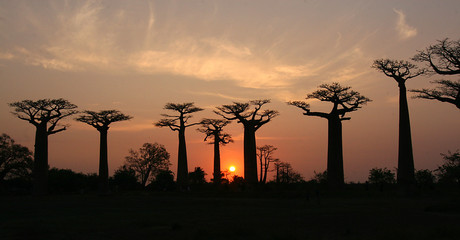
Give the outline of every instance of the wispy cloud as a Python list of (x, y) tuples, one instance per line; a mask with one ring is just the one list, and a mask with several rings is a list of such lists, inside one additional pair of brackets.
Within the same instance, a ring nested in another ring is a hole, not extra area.
[(417, 30), (416, 28), (409, 25), (408, 24), (406, 21), (406, 17), (405, 13), (401, 10), (395, 9), (393, 9), (396, 14), (397, 12), (398, 18), (396, 26), (396, 29), (398, 33), (400, 38), (404, 40), (404, 39), (408, 39), (413, 37), (417, 35)]

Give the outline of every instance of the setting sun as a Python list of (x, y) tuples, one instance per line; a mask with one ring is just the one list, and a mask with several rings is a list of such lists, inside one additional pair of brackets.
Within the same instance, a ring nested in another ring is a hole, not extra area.
[(236, 169), (235, 166), (230, 166), (229, 170), (231, 171), (229, 172), (235, 172)]

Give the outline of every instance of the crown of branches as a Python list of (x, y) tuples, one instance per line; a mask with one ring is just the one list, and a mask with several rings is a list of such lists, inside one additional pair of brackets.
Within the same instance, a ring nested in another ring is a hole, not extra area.
[[(230, 105), (223, 105), (219, 107), (215, 107), (220, 111), (213, 111), (217, 114), (228, 120), (236, 120), (244, 124), (252, 124), (257, 129), (275, 117), (279, 115), (279, 112), (275, 110), (261, 110), (262, 106), (270, 102), (270, 100), (266, 99), (262, 100), (253, 100), (246, 103), (234, 102)], [(255, 108), (250, 109), (252, 105)]]
[(102, 110), (98, 112), (86, 110), (82, 112), (85, 113), (74, 120), (76, 120), (85, 123), (94, 127), (99, 130), (106, 130), (108, 129), (110, 124), (114, 122), (123, 121), (132, 119), (132, 117), (124, 114), (119, 111), (115, 110)]
[(342, 117), (348, 112), (355, 111), (360, 108), (367, 103), (371, 101), (369, 98), (363, 96), (358, 92), (351, 90), (350, 91), (351, 87), (344, 87), (337, 83), (330, 84), (323, 84), (319, 86), (319, 89), (307, 95), (306, 99), (317, 99), (323, 101), (330, 102), (334, 104), (332, 111), (330, 113), (312, 112), (309, 104), (305, 101), (291, 101), (287, 103), (299, 108), (305, 111), (304, 115), (318, 116), (321, 117), (328, 118), (334, 115), (341, 115), (343, 120), (350, 119)]
[(19, 102), (9, 103), (9, 106), (14, 108), (13, 114), (22, 120), (28, 121), (35, 126), (37, 126), (50, 123), (50, 126), (47, 130), (48, 134), (53, 134), (62, 131), (66, 130), (66, 126), (62, 124), (62, 128), (56, 130), (59, 121), (64, 118), (72, 115), (78, 113), (77, 109), (76, 111), (77, 106), (64, 99), (60, 98), (58, 99), (41, 99), (36, 101), (30, 100), (24, 100)]
[[(167, 103), (163, 109), (175, 111), (179, 114), (174, 115), (166, 114), (162, 114), (160, 115), (167, 118), (160, 119), (156, 124), (155, 122), (155, 126), (160, 127), (168, 127), (174, 131), (178, 131), (181, 129), (191, 126), (199, 124), (200, 123), (187, 124), (188, 120), (192, 117), (191, 113), (202, 111), (203, 109), (195, 106), (193, 102), (180, 104), (172, 103)], [(179, 123), (176, 122), (179, 121)]]
[(201, 126), (202, 127), (197, 129), (198, 131), (207, 134), (203, 141), (207, 141), (208, 137), (210, 137), (214, 139), (215, 140), (209, 144), (212, 144), (218, 142), (224, 145), (233, 141), (230, 134), (225, 133), (221, 132), (223, 131), (223, 127), (230, 123), (232, 121), (221, 119), (204, 119), (200, 122)]

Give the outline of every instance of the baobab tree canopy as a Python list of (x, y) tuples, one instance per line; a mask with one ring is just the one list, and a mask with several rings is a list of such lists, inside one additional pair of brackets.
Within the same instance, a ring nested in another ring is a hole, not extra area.
[(208, 137), (214, 139), (208, 144), (213, 144), (217, 142), (218, 143), (224, 145), (234, 141), (233, 140), (230, 134), (222, 132), (224, 127), (230, 123), (231, 121), (223, 119), (203, 119), (201, 122), (202, 127), (198, 128), (197, 130), (202, 133), (207, 134), (203, 141), (207, 141)]
[(36, 101), (30, 100), (24, 100), (19, 102), (9, 103), (9, 106), (14, 108), (13, 114), (19, 118), (19, 119), (27, 121), (35, 126), (44, 125), (50, 124), (46, 131), (48, 135), (57, 133), (58, 132), (66, 130), (66, 126), (62, 126), (56, 129), (59, 125), (58, 126), (59, 121), (66, 117), (76, 114), (78, 111), (74, 110), (78, 107), (67, 100), (60, 98), (58, 99), (41, 99)]
[(351, 90), (351, 87), (344, 87), (337, 83), (333, 83), (331, 84), (323, 84), (319, 86), (319, 89), (307, 95), (307, 100), (312, 99), (317, 99), (323, 102), (329, 102), (333, 103), (332, 109), (329, 113), (321, 112), (314, 112), (310, 110), (310, 105), (305, 101), (294, 101), (288, 102), (288, 104), (299, 108), (305, 111), (303, 114), (309, 116), (315, 116), (328, 119), (328, 154), (327, 161), (328, 183), (331, 188), (339, 188), (343, 186), (344, 182), (343, 160), (342, 139), (342, 125), (341, 121), (350, 119), (349, 117), (345, 117), (345, 114), (349, 112), (355, 111), (371, 100), (355, 91)]
[(452, 41), (446, 38), (437, 42), (437, 44), (431, 45), (424, 50), (419, 51), (413, 58), (414, 61), (427, 63), (432, 70), (437, 73), (443, 75), (451, 75), (460, 74), (460, 40), (452, 40)]
[[(167, 103), (164, 107), (164, 109), (174, 111), (178, 113), (177, 115), (162, 114), (162, 116), (167, 117), (158, 121), (155, 125), (159, 127), (168, 127), (174, 131), (178, 131), (183, 128), (199, 124), (197, 123), (187, 124), (188, 120), (193, 116), (189, 114), (204, 110), (204, 109), (194, 106), (194, 102), (184, 103), (180, 104), (174, 103)], [(176, 122), (179, 121), (179, 123)]]
[(95, 128), (100, 131), (103, 130), (108, 130), (110, 124), (114, 122), (116, 122), (128, 120), (132, 119), (132, 117), (124, 114), (119, 111), (115, 110), (103, 110), (98, 112), (86, 110), (82, 112), (85, 113), (76, 119), (78, 121), (83, 122)]
[(188, 171), (187, 154), (185, 136), (185, 128), (199, 124), (199, 122), (193, 123), (188, 123), (189, 119), (193, 116), (190, 114), (204, 110), (204, 109), (195, 106), (193, 102), (186, 103), (167, 103), (163, 109), (175, 111), (177, 113), (173, 115), (167, 114), (163, 114), (161, 115), (167, 118), (164, 118), (155, 123), (155, 126), (160, 127), (168, 127), (174, 131), (178, 131), (179, 138), (178, 161), (177, 180), (178, 184), (183, 187), (188, 184)]
[[(218, 111), (213, 111), (217, 114), (228, 120), (236, 120), (244, 126), (244, 177), (247, 182), (251, 184), (257, 183), (257, 168), (256, 145), (255, 133), (260, 127), (269, 122), (275, 117), (279, 115), (278, 111), (274, 110), (260, 110), (264, 105), (270, 103), (270, 100), (266, 99), (262, 100), (255, 100), (245, 103), (235, 102), (229, 105), (224, 105), (217, 107)], [(252, 110), (251, 106), (255, 107)]]
[(421, 75), (427, 71), (424, 69), (420, 69), (414, 64), (404, 60), (380, 59), (374, 61), (372, 67), (382, 72), (387, 76), (392, 78), (397, 81), (400, 86), (404, 84), (407, 80)]
[(326, 118), (330, 118), (334, 114), (339, 116), (341, 120), (346, 120), (351, 119), (344, 117), (346, 113), (350, 112), (355, 111), (360, 108), (367, 103), (371, 101), (369, 98), (363, 96), (359, 93), (355, 91), (351, 90), (350, 91), (351, 87), (344, 87), (337, 83), (330, 84), (323, 84), (319, 86), (320, 89), (313, 92), (307, 95), (307, 100), (312, 99), (317, 99), (321, 101), (324, 101), (333, 103), (333, 107), (330, 113), (314, 112), (311, 111), (309, 103), (305, 101), (291, 101), (287, 104), (295, 106), (305, 111), (303, 115), (316, 116)]
[[(424, 50), (418, 52), (412, 59), (415, 61), (428, 63), (428, 71), (434, 72), (441, 75), (455, 75), (460, 74), (460, 40), (451, 41), (447, 38), (446, 39), (438, 41), (438, 43), (430, 46)], [(453, 104), (460, 109), (460, 81), (444, 79), (445, 80), (436, 80), (432, 82), (438, 85), (435, 89), (429, 89), (425, 88), (421, 89), (409, 90), (412, 92), (417, 93), (416, 98), (421, 98), (433, 100), (436, 100)]]

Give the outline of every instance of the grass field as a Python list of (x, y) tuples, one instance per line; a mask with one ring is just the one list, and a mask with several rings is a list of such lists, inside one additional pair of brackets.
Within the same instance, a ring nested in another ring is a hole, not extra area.
[(58, 195), (41, 197), (23, 196), (0, 196), (0, 239), (183, 239), (460, 239), (460, 208), (459, 199), (450, 196), (408, 198), (392, 196), (322, 197), (313, 197), (309, 199), (302, 197), (267, 197), (240, 195), (225, 195), (190, 193), (144, 193), (140, 192), (99, 196), (94, 194), (72, 195)]

